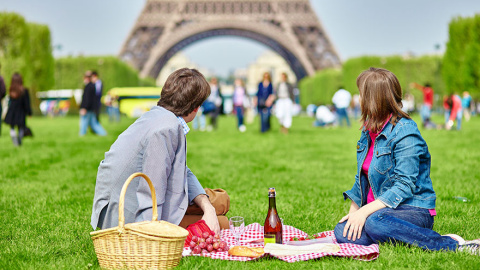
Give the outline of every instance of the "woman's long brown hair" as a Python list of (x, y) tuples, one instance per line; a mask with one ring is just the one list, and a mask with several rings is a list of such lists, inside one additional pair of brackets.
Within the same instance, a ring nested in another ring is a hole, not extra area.
[(410, 116), (406, 113), (402, 111), (402, 90), (399, 82), (396, 76), (391, 72), (385, 69), (371, 67), (360, 74), (357, 79), (357, 86), (360, 93), (361, 113), (363, 125), (367, 130), (377, 133), (381, 131), (385, 122), (391, 114), (392, 116), (390, 121), (394, 126), (401, 117), (410, 119)]
[(12, 99), (17, 99), (23, 95), (24, 93), (23, 81), (21, 75), (18, 73), (14, 73), (12, 77), (12, 78), (9, 90), (9, 94)]

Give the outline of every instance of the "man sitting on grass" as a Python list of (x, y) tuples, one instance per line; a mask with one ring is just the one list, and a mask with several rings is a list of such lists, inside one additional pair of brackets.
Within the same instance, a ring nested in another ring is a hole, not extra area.
[[(210, 94), (210, 87), (203, 75), (194, 69), (183, 68), (176, 71), (169, 76), (162, 90), (160, 99), (157, 106), (144, 114), (125, 130), (117, 139), (105, 155), (105, 159), (99, 165), (96, 183), (91, 224), (94, 229), (98, 227), (103, 229), (118, 226), (118, 208), (120, 192), (124, 183), (130, 175), (136, 172), (141, 172), (147, 175), (152, 181), (156, 191), (159, 219), (185, 226), (202, 218), (211, 229), (217, 233), (222, 228), (228, 227), (228, 219), (223, 215), (228, 211), (229, 199), (225, 192), (217, 193), (208, 190), (211, 199), (215, 199), (217, 205), (212, 205), (204, 190), (196, 177), (186, 165), (186, 135), (189, 130), (187, 123), (193, 120), (200, 106)], [(152, 220), (152, 204), (150, 188), (145, 180), (131, 181), (125, 196), (125, 223)], [(195, 217), (184, 215), (190, 213), (187, 208), (197, 208), (194, 213), (202, 215)]]

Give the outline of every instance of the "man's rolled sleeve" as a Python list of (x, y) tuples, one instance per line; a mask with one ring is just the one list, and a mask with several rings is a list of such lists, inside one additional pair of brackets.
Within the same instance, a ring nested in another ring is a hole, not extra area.
[(187, 176), (188, 194), (188, 199), (191, 205), (192, 203), (193, 205), (193, 199), (194, 199), (199, 195), (204, 194), (206, 195), (205, 191), (201, 184), (199, 182), (197, 178), (193, 173), (187, 166), (186, 168), (187, 172)]

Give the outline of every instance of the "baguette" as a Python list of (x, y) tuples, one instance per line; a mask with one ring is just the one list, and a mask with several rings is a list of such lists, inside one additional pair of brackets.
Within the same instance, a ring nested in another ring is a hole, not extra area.
[(236, 256), (247, 257), (256, 258), (261, 256), (265, 253), (264, 252), (263, 248), (260, 247), (256, 248), (252, 248), (244, 246), (235, 246), (231, 248), (228, 250), (229, 255)]

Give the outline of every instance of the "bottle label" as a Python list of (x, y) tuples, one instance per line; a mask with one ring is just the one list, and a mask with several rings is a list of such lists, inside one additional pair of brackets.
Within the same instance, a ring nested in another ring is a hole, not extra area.
[(275, 234), (264, 234), (264, 245), (266, 245), (268, 243), (276, 243), (276, 239)]

